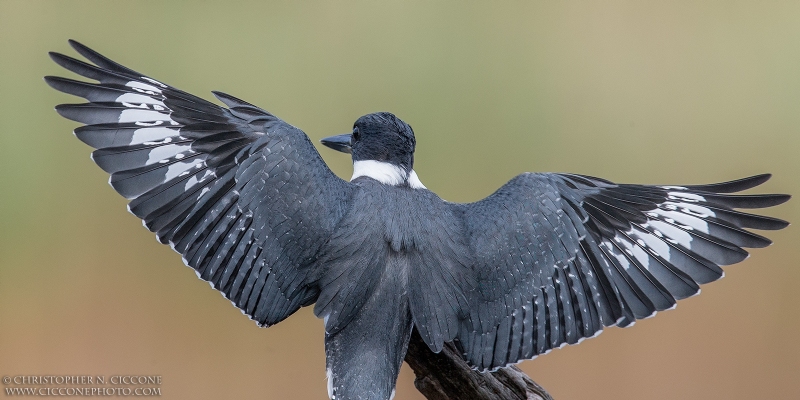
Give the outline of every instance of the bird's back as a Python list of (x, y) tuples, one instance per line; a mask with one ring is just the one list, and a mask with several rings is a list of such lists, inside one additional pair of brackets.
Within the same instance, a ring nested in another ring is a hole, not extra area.
[[(369, 178), (360, 178), (355, 181), (358, 187), (350, 201), (350, 207), (320, 255), (319, 264), (322, 278), (319, 282), (320, 295), (314, 312), (325, 320), (329, 374), (346, 371), (346, 376), (331, 376), (331, 394), (339, 393), (342, 387), (354, 393), (372, 393), (377, 398), (385, 398), (394, 388), (383, 383), (394, 381), (414, 325), (433, 348), (440, 348), (444, 342), (453, 340), (466, 310), (465, 290), (471, 290), (468, 281), (468, 249), (464, 240), (463, 229), (457, 218), (440, 198), (428, 190), (385, 185)], [(386, 374), (386, 379), (380, 379), (374, 374)], [(371, 380), (358, 379), (364, 376), (374, 376)]]
[[(317, 314), (326, 318), (326, 330), (333, 333), (345, 325), (382, 282), (392, 280), (395, 284), (390, 295), (398, 299), (414, 292), (410, 306), (417, 321), (425, 321), (424, 315), (439, 314), (437, 320), (449, 322), (429, 329), (434, 336), (455, 334), (457, 318), (462, 306), (463, 290), (469, 290), (462, 281), (469, 267), (468, 249), (462, 226), (445, 202), (428, 190), (385, 185), (368, 178), (361, 178), (355, 181), (358, 187), (349, 202), (350, 207), (339, 223), (333, 235), (321, 252), (319, 262), (322, 279), (319, 283), (321, 294), (316, 307)], [(422, 310), (426, 306), (417, 302), (445, 302), (436, 310)], [(419, 323), (421, 332), (430, 328)], [(443, 287), (429, 288), (425, 285), (439, 285)], [(440, 299), (429, 298), (438, 294), (442, 295)]]

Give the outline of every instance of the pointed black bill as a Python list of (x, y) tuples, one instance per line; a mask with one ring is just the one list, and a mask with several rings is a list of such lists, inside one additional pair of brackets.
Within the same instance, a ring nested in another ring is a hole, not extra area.
[(346, 153), (351, 153), (352, 134), (348, 133), (349, 134), (342, 134), (328, 137), (321, 139), (321, 143), (326, 146), (335, 150)]

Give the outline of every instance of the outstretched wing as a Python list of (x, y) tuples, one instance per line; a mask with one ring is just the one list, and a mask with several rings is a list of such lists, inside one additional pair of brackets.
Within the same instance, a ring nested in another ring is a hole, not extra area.
[(111, 174), (110, 185), (130, 201), (128, 207), (162, 243), (169, 243), (197, 273), (260, 325), (272, 325), (286, 318), (300, 307), (314, 302), (319, 292), (309, 280), (317, 252), (327, 239), (347, 204), (350, 184), (336, 177), (328, 168), (304, 133), (260, 108), (222, 93), (213, 93), (230, 108), (224, 108), (164, 84), (120, 65), (76, 42), (69, 41), (73, 48), (95, 65), (88, 64), (57, 53), (51, 53), (52, 59), (66, 69), (100, 83), (91, 83), (56, 77), (45, 77), (47, 83), (57, 90), (85, 98), (90, 103), (59, 105), (56, 109), (64, 117), (86, 124), (74, 131), (78, 138), (96, 149), (91, 157), (102, 169)]
[(768, 246), (769, 240), (743, 228), (774, 230), (788, 226), (786, 221), (741, 212), (733, 209), (769, 207), (788, 201), (789, 195), (728, 195), (759, 185), (769, 179), (770, 175), (761, 175), (725, 183), (697, 186), (665, 186), (619, 185), (597, 178), (566, 174), (521, 174), (486, 199), (475, 203), (453, 205), (461, 214), (469, 235), (478, 287), (470, 300), (470, 317), (463, 324), (456, 342), (471, 365), (481, 370), (501, 367), (598, 334), (604, 327), (612, 325), (625, 326), (675, 306), (676, 301), (698, 293), (700, 285), (723, 277), (721, 266), (740, 262), (749, 255), (744, 249)]

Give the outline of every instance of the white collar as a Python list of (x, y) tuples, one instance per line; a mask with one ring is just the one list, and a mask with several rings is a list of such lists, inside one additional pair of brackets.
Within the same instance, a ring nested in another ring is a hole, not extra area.
[(409, 174), (402, 168), (390, 163), (373, 160), (362, 160), (360, 161), (355, 161), (353, 165), (353, 173), (351, 181), (359, 177), (366, 176), (388, 185), (397, 186), (407, 183), (412, 189), (426, 189), (419, 179), (415, 171), (411, 170)]

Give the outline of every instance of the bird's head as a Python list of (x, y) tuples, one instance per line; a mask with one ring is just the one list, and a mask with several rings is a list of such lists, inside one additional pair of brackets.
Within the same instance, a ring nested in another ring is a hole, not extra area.
[(419, 182), (413, 170), (414, 152), (416, 143), (414, 133), (410, 125), (388, 112), (377, 112), (360, 117), (354, 124), (352, 133), (333, 136), (322, 139), (322, 144), (335, 150), (351, 154), (354, 165), (353, 179), (363, 176), (370, 177), (383, 183), (398, 186), (407, 185), (413, 187), (424, 187)]

